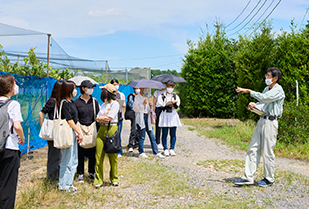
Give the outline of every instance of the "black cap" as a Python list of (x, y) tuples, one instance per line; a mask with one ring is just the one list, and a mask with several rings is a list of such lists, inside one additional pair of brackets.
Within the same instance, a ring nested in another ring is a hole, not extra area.
[(93, 87), (97, 85), (90, 82), (92, 81), (88, 80), (84, 80), (83, 82), (82, 80), (80, 87)]

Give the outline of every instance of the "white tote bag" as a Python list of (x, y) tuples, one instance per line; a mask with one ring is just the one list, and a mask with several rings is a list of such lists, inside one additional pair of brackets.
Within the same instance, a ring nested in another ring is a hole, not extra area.
[(73, 146), (73, 131), (72, 129), (67, 122), (66, 119), (61, 119), (61, 113), (62, 107), (64, 100), (62, 100), (60, 106), (59, 112), (59, 116), (58, 118), (53, 120), (54, 124), (53, 134), (54, 136), (54, 147), (60, 149), (68, 148), (69, 147)]
[(83, 136), (83, 141), (84, 142), (80, 143), (80, 146), (86, 149), (95, 147), (96, 145), (97, 130), (96, 125), (96, 113), (95, 104), (95, 100), (93, 97), (93, 101), (94, 117), (94, 121), (90, 126), (82, 125), (79, 123), (78, 122), (78, 126)]
[(40, 129), (39, 137), (46, 140), (51, 141), (53, 140), (53, 120), (52, 120), (45, 118), (44, 119), (44, 120), (42, 124), (41, 131)]

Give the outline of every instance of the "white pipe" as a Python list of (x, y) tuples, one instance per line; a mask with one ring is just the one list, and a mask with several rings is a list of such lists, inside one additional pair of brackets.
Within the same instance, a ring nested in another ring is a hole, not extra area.
[(299, 89), (298, 82), (296, 79), (296, 99), (297, 101), (296, 106), (298, 106), (299, 102)]

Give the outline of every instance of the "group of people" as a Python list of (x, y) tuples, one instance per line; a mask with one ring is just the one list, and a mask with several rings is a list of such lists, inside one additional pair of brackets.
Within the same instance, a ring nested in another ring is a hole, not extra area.
[[(48, 141), (47, 178), (52, 181), (58, 181), (59, 190), (74, 192), (78, 189), (73, 184), (76, 168), (78, 176), (77, 180), (81, 183), (84, 179), (84, 160), (86, 156), (89, 160), (88, 166), (89, 178), (93, 180), (96, 188), (103, 186), (103, 162), (105, 155), (103, 150), (106, 133), (111, 136), (121, 129), (123, 117), (131, 121), (131, 128), (129, 138), (128, 151), (133, 152), (134, 148), (138, 148), (140, 158), (148, 158), (144, 150), (144, 144), (146, 131), (149, 137), (153, 154), (157, 157), (164, 158), (170, 155), (175, 157), (176, 129), (181, 125), (177, 111), (180, 104), (180, 98), (173, 91), (175, 85), (173, 81), (165, 82), (166, 89), (157, 90), (154, 94), (153, 104), (148, 100), (148, 88), (134, 88), (134, 94), (129, 95), (127, 99), (127, 105), (123, 104), (121, 108), (117, 99), (124, 100), (124, 95), (118, 91), (119, 83), (115, 78), (110, 84), (106, 84), (101, 91), (101, 99), (104, 103), (100, 106), (96, 99), (92, 97), (94, 84), (87, 80), (83, 81), (80, 86), (81, 95), (75, 101), (71, 100), (77, 95), (76, 84), (71, 81), (57, 81), (48, 100), (39, 115), (40, 123), (42, 124), (46, 113), (50, 119), (55, 119), (60, 111), (58, 107), (62, 106), (61, 113), (61, 119), (65, 119), (73, 131), (73, 146), (61, 150), (54, 147), (53, 141)], [(260, 161), (261, 155), (263, 155), (264, 167), (264, 178), (257, 183), (263, 187), (272, 185), (274, 181), (274, 154), (273, 150), (275, 146), (278, 132), (278, 120), (282, 115), (285, 96), (283, 89), (278, 83), (282, 74), (278, 68), (268, 68), (265, 81), (267, 86), (261, 94), (252, 90), (238, 87), (235, 91), (243, 93), (250, 93), (251, 97), (257, 99), (259, 103), (249, 103), (248, 108), (250, 110), (260, 103), (265, 104), (262, 109), (264, 113), (261, 117), (253, 134), (246, 157), (245, 172), (243, 178), (233, 181), (237, 185), (243, 185), (254, 184), (254, 176)], [(14, 95), (18, 94), (19, 90), (13, 75), (0, 75), (0, 114), (5, 112), (1, 122), (7, 117), (8, 121), (8, 130), (3, 131), (0, 136), (5, 138), (6, 142), (3, 150), (0, 149), (0, 205), (4, 208), (14, 208), (15, 197), (20, 159), (19, 145), (24, 143), (25, 138), (21, 124), (23, 120), (19, 102), (9, 99)], [(78, 146), (83, 140), (83, 135), (78, 124), (88, 126), (95, 122), (98, 130), (96, 140), (96, 147), (87, 149)], [(122, 150), (118, 153), (108, 153), (110, 165), (110, 181), (113, 186), (119, 186), (118, 171), (118, 159), (122, 154)], [(168, 130), (170, 134), (170, 143), (168, 148), (167, 138)], [(162, 145), (163, 150), (163, 156), (158, 150)], [(156, 130), (155, 134), (152, 126), (155, 122)], [(125, 115), (121, 110), (126, 107)]]

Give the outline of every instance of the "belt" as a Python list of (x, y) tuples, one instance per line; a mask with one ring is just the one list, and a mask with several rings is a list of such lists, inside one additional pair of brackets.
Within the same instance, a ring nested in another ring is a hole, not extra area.
[[(117, 126), (117, 123), (110, 123), (110, 126)], [(108, 123), (101, 123), (101, 125), (108, 126)]]
[(266, 119), (268, 119), (272, 121), (278, 118), (276, 116), (272, 116), (262, 115), (261, 118)]
[(148, 113), (146, 114), (145, 112), (144, 115), (145, 117), (147, 115), (148, 117)]

